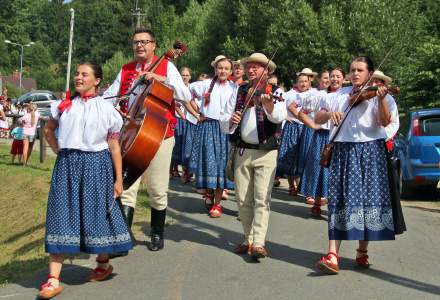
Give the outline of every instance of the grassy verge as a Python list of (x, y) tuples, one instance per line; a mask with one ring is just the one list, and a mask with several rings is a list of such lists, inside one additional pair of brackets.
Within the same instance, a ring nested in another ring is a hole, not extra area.
[[(44, 237), (46, 208), (52, 170), (55, 161), (55, 157), (48, 156), (47, 160), (40, 165), (38, 153), (34, 150), (28, 168), (17, 165), (11, 165), (9, 153), (10, 145), (0, 144), (0, 172), (1, 176), (0, 193), (1, 197), (0, 208), (0, 287), (17, 280), (28, 276), (37, 270), (45, 268), (47, 264), (47, 255), (44, 251)], [(137, 238), (145, 235), (141, 232), (146, 230), (149, 220), (148, 197), (144, 189), (139, 194), (135, 218), (135, 223), (133, 227), (134, 233)]]

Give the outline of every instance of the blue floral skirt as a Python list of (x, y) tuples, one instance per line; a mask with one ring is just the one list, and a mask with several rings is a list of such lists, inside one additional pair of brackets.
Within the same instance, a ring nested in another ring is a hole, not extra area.
[(62, 149), (59, 153), (54, 167), (48, 201), (46, 220), (45, 246), (46, 252), (55, 254), (84, 252), (97, 254), (122, 252), (132, 249), (132, 243), (128, 229), (119, 206), (115, 204), (110, 214), (106, 214), (113, 201), (113, 185), (114, 181), (112, 161), (110, 152), (106, 150), (95, 152), (88, 152), (77, 150)]
[(323, 149), (329, 140), (329, 130), (320, 129), (314, 132), (311, 143), (312, 146), (309, 149), (306, 159), (306, 163), (303, 174), (301, 178), (300, 185), (300, 193), (305, 196), (311, 196), (315, 198), (320, 197), (328, 198), (328, 181), (329, 169), (325, 168), (320, 165), (320, 156)]
[(277, 162), (277, 176), (287, 175), (292, 176), (296, 175), (297, 164), (298, 150), (298, 141), (305, 125), (294, 122), (286, 122), (283, 128)]
[(304, 129), (302, 131), (298, 141), (298, 148), (297, 163), (296, 174), (294, 175), (301, 176), (303, 174), (306, 162), (306, 158), (308, 153), (315, 130), (311, 128), (304, 125)]
[(328, 207), (329, 240), (364, 240), (368, 241), (381, 240), (394, 240), (394, 229), (391, 202), (387, 169), (386, 152), (383, 139), (374, 141), (357, 143), (343, 142), (334, 143), (333, 153), (330, 165)]
[(198, 125), (197, 131), (195, 132), (193, 140), (194, 141), (190, 160), (190, 171), (195, 174), (196, 184), (196, 188), (223, 189), (229, 189), (233, 188), (233, 183), (226, 178), (226, 172), (225, 172), (228, 156), (228, 135), (221, 132), (220, 128), (219, 121), (215, 120), (207, 120)]
[(174, 130), (175, 145), (174, 146), (172, 154), (172, 164), (175, 165), (181, 165), (183, 164), (184, 156), (184, 135), (186, 124), (188, 123), (187, 121), (180, 118), (176, 118), (177, 120), (176, 126)]
[(183, 146), (184, 144), (184, 155), (182, 165), (186, 167), (190, 166), (189, 165), (189, 161), (190, 159), (193, 146), (194, 139), (194, 135), (197, 129), (198, 125), (192, 123), (187, 121), (186, 123), (183, 140), (184, 138)]

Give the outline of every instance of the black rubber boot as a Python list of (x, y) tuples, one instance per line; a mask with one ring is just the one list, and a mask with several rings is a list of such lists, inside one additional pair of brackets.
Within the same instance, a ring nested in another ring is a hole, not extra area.
[(126, 205), (122, 205), (121, 209), (125, 217), (125, 220), (130, 230), (132, 225), (134, 213), (134, 208)]
[(158, 251), (164, 248), (164, 238), (163, 240), (166, 214), (166, 209), (162, 210), (157, 210), (153, 208), (151, 208), (151, 241), (147, 246), (150, 251)]

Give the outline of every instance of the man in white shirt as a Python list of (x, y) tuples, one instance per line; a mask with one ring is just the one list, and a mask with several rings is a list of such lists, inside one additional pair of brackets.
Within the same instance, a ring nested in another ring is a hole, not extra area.
[[(170, 87), (174, 90), (174, 99), (181, 102), (187, 110), (195, 114), (195, 112), (190, 105), (191, 95), (189, 89), (185, 85), (179, 72), (172, 62), (165, 58), (158, 66), (154, 72), (149, 71), (151, 65), (159, 59), (155, 54), (155, 50), (157, 46), (155, 36), (153, 32), (144, 28), (137, 28), (132, 39), (132, 44), (135, 60), (126, 64), (122, 68), (113, 84), (105, 92), (104, 97), (124, 96), (134, 85), (136, 81), (141, 75), (145, 75), (145, 80), (155, 80), (163, 83)], [(147, 246), (152, 251), (156, 251), (161, 250), (164, 246), (163, 237), (166, 214), (167, 202), (167, 196), (169, 181), (169, 168), (171, 161), (172, 152), (174, 145), (174, 129), (176, 122), (174, 101), (166, 115), (169, 122), (168, 128), (165, 138), (156, 154), (150, 163), (143, 176), (146, 180), (147, 189), (150, 197), (151, 213), (151, 241)], [(127, 224), (131, 227), (137, 194), (141, 179), (140, 177), (136, 182), (123, 192), (121, 196), (122, 208), (127, 218)], [(133, 92), (135, 93), (120, 104), (120, 109), (123, 113), (127, 112), (136, 99), (135, 95), (139, 93), (145, 86), (140, 84)]]
[[(233, 134), (231, 140), (237, 147), (234, 157), (229, 159), (234, 159), (234, 177), (236, 194), (240, 218), (244, 231), (244, 242), (235, 249), (234, 253), (241, 254), (250, 253), (253, 258), (257, 260), (268, 255), (265, 245), (270, 210), (271, 192), (273, 181), (275, 174), (280, 132), (282, 121), (286, 119), (287, 111), (284, 103), (278, 102), (274, 104), (273, 97), (277, 97), (282, 93), (281, 89), (267, 83), (268, 75), (274, 72), (276, 65), (263, 54), (255, 53), (241, 61), (244, 66), (249, 83), (243, 85), (239, 88), (237, 97), (230, 100), (222, 112), (220, 118), (222, 132)], [(250, 91), (256, 87), (256, 91), (253, 97), (249, 100)]]

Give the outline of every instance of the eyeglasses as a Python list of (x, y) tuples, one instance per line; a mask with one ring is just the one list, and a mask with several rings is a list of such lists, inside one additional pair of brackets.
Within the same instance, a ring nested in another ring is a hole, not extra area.
[(149, 43), (153, 43), (156, 41), (150, 40), (133, 40), (132, 44), (135, 46), (137, 46), (138, 42), (139, 43), (144, 46), (148, 45)]

